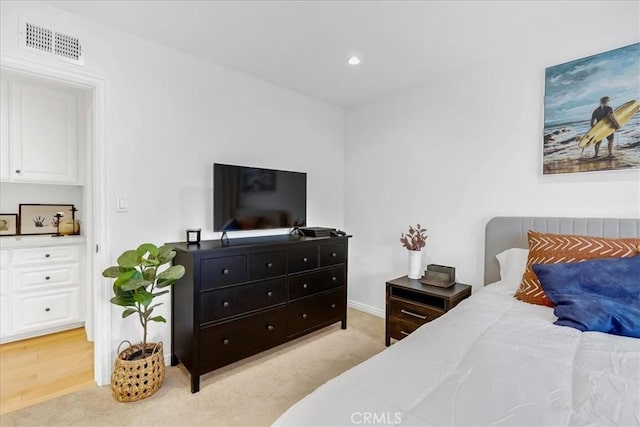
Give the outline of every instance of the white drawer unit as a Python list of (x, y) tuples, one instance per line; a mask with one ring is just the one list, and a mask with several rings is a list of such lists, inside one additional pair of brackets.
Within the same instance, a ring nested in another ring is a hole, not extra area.
[(80, 246), (53, 246), (49, 247), (30, 248), (20, 249), (12, 249), (12, 267), (16, 267), (38, 265), (48, 265), (60, 263), (76, 262), (79, 260), (80, 250)]
[(65, 324), (76, 322), (80, 320), (79, 315), (80, 300), (78, 288), (72, 288), (49, 293), (28, 293), (15, 295), (12, 299), (14, 308), (13, 313), (13, 333), (22, 333), (40, 329), (51, 328)]
[(0, 253), (0, 291), (1, 311), (0, 340), (6, 342), (36, 336), (81, 325), (84, 320), (84, 305), (82, 301), (85, 290), (80, 286), (82, 274), (83, 244), (73, 244), (63, 243), (58, 246), (31, 246), (3, 249)]

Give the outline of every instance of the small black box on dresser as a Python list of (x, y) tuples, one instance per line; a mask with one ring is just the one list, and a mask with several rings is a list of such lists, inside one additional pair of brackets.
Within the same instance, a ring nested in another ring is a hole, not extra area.
[(203, 374), (340, 321), (342, 328), (346, 328), (346, 304), (348, 236), (316, 238), (281, 235), (227, 240), (202, 241), (198, 246), (172, 242), (177, 254), (173, 263), (185, 265), (186, 275), (172, 288), (172, 339), (171, 362), (174, 367), (181, 361), (191, 374), (191, 392), (199, 391), (199, 377)]

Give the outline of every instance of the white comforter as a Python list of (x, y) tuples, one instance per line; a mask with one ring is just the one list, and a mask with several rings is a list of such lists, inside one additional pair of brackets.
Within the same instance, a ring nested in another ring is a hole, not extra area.
[(370, 359), (328, 382), (292, 407), (276, 421), (276, 425), (301, 426), (395, 424), (412, 425), (640, 425), (640, 340), (592, 332), (582, 333), (575, 329), (553, 325), (555, 318), (552, 309), (520, 302), (513, 298), (513, 288), (496, 283), (478, 292), (446, 315), (420, 328), (410, 336)]

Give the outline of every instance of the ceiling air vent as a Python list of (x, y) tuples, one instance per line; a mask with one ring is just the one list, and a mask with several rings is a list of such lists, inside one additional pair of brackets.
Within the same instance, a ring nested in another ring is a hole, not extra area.
[(20, 21), (20, 46), (31, 51), (36, 51), (44, 55), (80, 65), (84, 65), (84, 61), (81, 44), (78, 38), (32, 22)]

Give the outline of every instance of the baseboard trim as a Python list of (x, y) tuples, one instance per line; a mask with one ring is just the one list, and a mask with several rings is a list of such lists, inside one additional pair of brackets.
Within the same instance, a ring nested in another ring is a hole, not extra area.
[(372, 306), (353, 300), (349, 299), (347, 305), (350, 307), (367, 313), (381, 318), (385, 318), (385, 310)]

